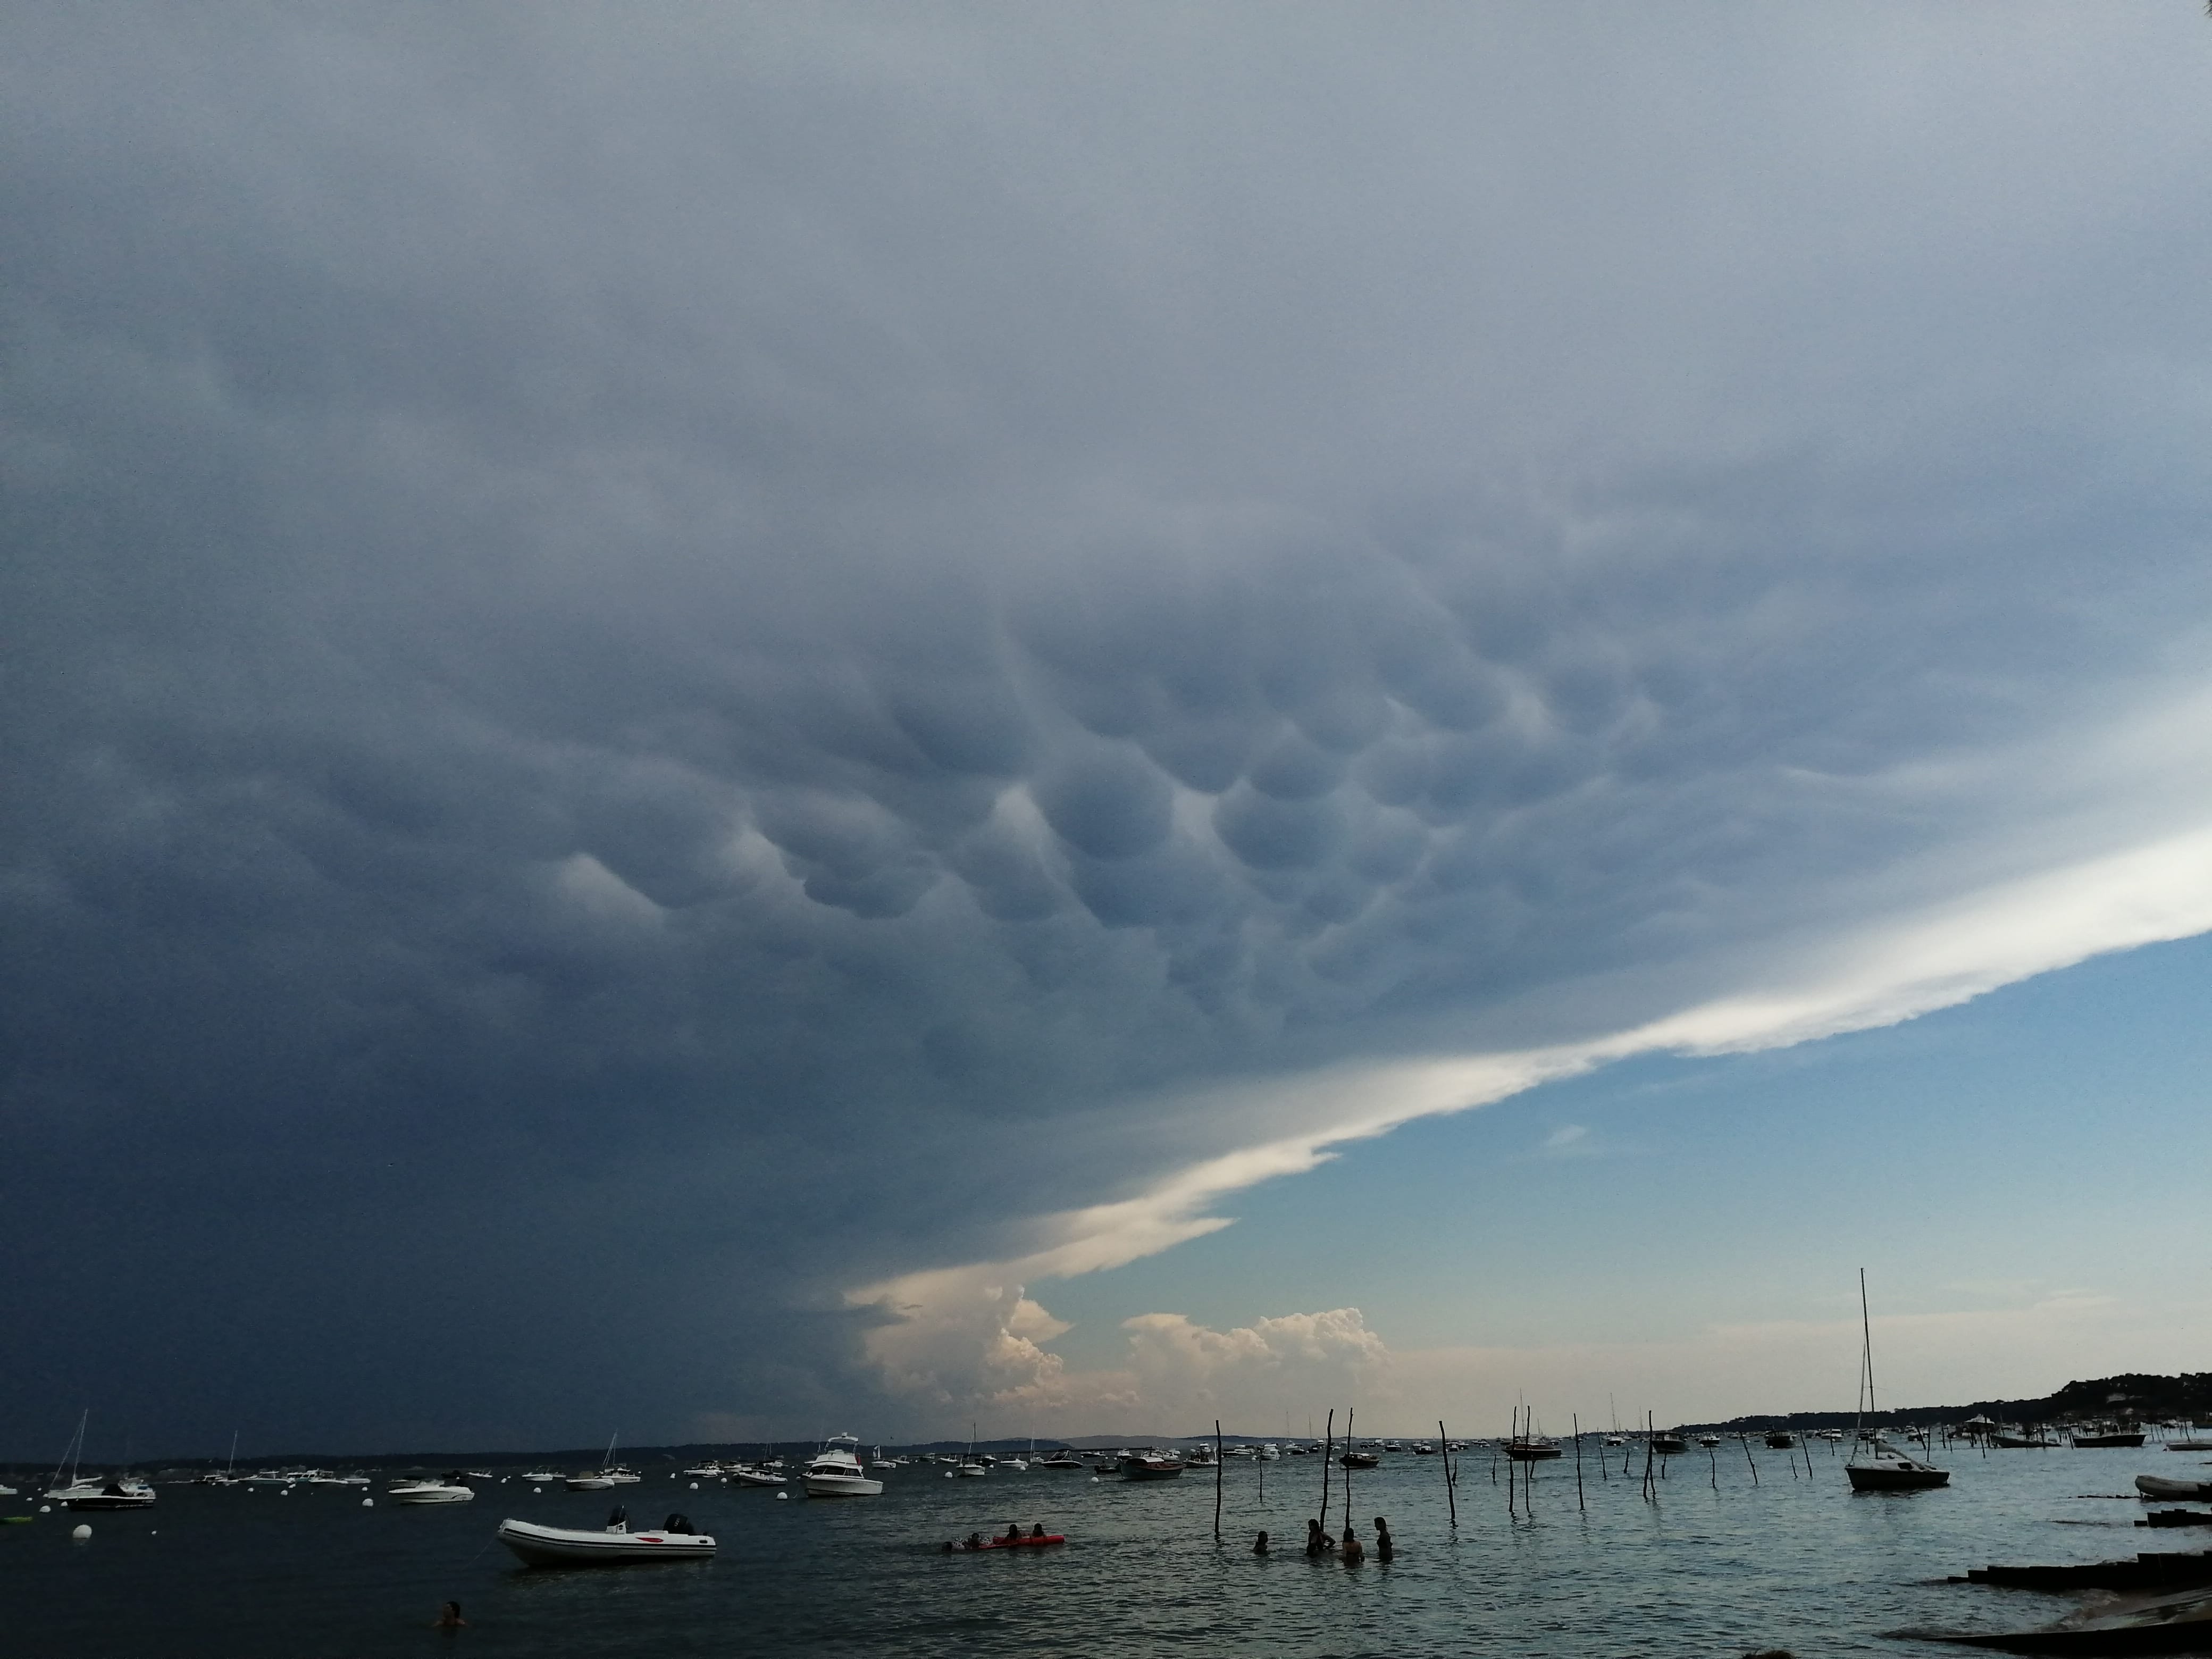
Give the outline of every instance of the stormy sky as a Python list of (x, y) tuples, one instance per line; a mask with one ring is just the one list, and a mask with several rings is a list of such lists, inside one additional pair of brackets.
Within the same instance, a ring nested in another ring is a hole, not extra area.
[[(1760, 1123), (1848, 1140), (1864, 1102), (1772, 1061), (1851, 1047), (2041, 973), (2040, 1041), (2117, 1006), (2094, 957), (2149, 945), (2135, 992), (2200, 1006), (2212, 909), (2212, 371), (2203, 297), (2212, 255), (2212, 29), (2194, 4), (1927, 6), (40, 6), (17, 11), (0, 71), (1, 997), (9, 1455), (41, 1454), (84, 1406), (140, 1449), (585, 1444), (764, 1435), (1168, 1428), (1228, 1408), (1510, 1397), (1516, 1322), (1470, 1244), (1413, 1352), (1395, 1353), (1340, 1229), (1259, 1212), (1420, 1134), (1565, 1100), (1523, 1138), (1599, 1212), (1638, 1160), (1581, 1091), (1629, 1078), (1652, 1145), (1689, 1093), (1650, 1066), (1759, 1079)], [(1664, 1227), (1625, 1212), (1605, 1235), (1621, 1272), (1696, 1276), (1698, 1317), (1735, 1329), (1724, 1263), (1671, 1261)], [(1962, 1071), (1888, 1057), (1887, 1109), (1938, 1125)], [(1353, 1212), (1440, 1216), (1446, 1200), (1371, 1162)], [(1887, 1227), (1900, 1272), (1946, 1279), (1941, 1237)], [(1758, 1316), (1818, 1326), (1853, 1282), (1844, 1257), (1801, 1306)], [(1758, 1375), (1810, 1394), (1832, 1367), (1817, 1340)], [(2096, 1299), (2073, 1284), (2017, 1288), (2004, 1318)], [(1788, 1233), (1784, 1214), (1741, 1218), (1738, 1261)], [(1710, 1370), (1694, 1322), (1643, 1335)], [(2140, 1133), (2202, 1141), (2181, 1096)], [(1989, 1391), (2044, 1389), (2033, 1343)], [(1563, 1277), (1545, 1342), (1597, 1342), (1574, 1325)]]

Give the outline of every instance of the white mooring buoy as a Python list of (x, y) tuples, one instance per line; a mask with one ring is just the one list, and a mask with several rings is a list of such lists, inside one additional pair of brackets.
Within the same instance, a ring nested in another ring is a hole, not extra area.
[(80, 1523), (73, 1528), (70, 1535), (74, 1540), (88, 1540), (92, 1535), (92, 1529), (88, 1523)]
[(362, 1507), (374, 1507), (374, 1499), (370, 1498), (364, 1498), (362, 1501)]
[(778, 1501), (787, 1501), (789, 1495), (787, 1492), (779, 1492), (777, 1495)]

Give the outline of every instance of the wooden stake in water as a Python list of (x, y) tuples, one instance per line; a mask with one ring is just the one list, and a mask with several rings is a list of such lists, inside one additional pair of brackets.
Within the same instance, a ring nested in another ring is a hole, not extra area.
[(1217, 1453), (1215, 1463), (1217, 1477), (1217, 1486), (1213, 1531), (1217, 1544), (1220, 1542), (1223, 1494), (1223, 1474), (1225, 1460), (1223, 1455), (1223, 1438), (1220, 1420), (1217, 1419), (1216, 1427)]
[(1455, 1501), (1455, 1475), (1452, 1465), (1449, 1441), (1446, 1433), (1443, 1422), (1439, 1419), (1439, 1454), (1443, 1462), (1450, 1525), (1455, 1530), (1456, 1524)]
[(1519, 1433), (1520, 1415), (1517, 1405), (1513, 1411), (1510, 1428), (1506, 1443), (1508, 1457), (1506, 1473), (1510, 1516), (1517, 1515), (1516, 1468), (1511, 1457), (1511, 1449)]
[(1648, 1501), (1656, 1501), (1656, 1489), (1654, 1484), (1654, 1450), (1652, 1443), (1656, 1426), (1652, 1420), (1652, 1413), (1647, 1411), (1646, 1462), (1643, 1484), (1644, 1496)]
[(1573, 1427), (1576, 1455), (1578, 1509), (1586, 1512), (1583, 1471), (1583, 1449), (1581, 1443), (1577, 1415), (1570, 1414)]
[(1325, 1528), (1328, 1512), (1329, 1498), (1330, 1466), (1334, 1457), (1333, 1434), (1334, 1408), (1329, 1408), (1323, 1465), (1324, 1481), (1320, 1510), (1320, 1520)]
[(1758, 1486), (1759, 1482), (1755, 1463), (1749, 1448), (1747, 1436), (1740, 1434), (1739, 1438), (1746, 1454), (1754, 1486)]
[(1354, 1409), (1347, 1407), (1347, 1426), (1346, 1474), (1343, 1480), (1345, 1510), (1345, 1531), (1349, 1534), (1352, 1527), (1352, 1466), (1349, 1461), (1349, 1454), (1354, 1443), (1353, 1435)]

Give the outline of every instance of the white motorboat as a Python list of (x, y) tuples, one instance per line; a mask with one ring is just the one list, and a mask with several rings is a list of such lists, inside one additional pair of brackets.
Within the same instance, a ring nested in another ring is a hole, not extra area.
[(856, 1455), (857, 1437), (848, 1433), (830, 1437), (804, 1472), (802, 1480), (809, 1498), (830, 1498), (880, 1495), (884, 1482), (870, 1477), (861, 1468)]
[(155, 1492), (144, 1480), (131, 1475), (120, 1475), (103, 1481), (96, 1478), (82, 1479), (47, 1493), (49, 1499), (73, 1510), (111, 1510), (142, 1509), (155, 1502)]
[(786, 1477), (781, 1472), (761, 1466), (739, 1463), (730, 1467), (729, 1478), (742, 1486), (781, 1486), (787, 1484)]
[(590, 1472), (581, 1474), (563, 1477), (563, 1483), (568, 1490), (575, 1491), (610, 1490), (616, 1483), (613, 1479), (604, 1472)]
[(558, 1483), (565, 1478), (557, 1472), (542, 1469), (524, 1474), (520, 1478), (534, 1485), (544, 1485)]
[(457, 1471), (441, 1478), (413, 1480), (397, 1482), (387, 1489), (387, 1498), (392, 1503), (414, 1505), (471, 1502), (476, 1495)]
[(714, 1537), (691, 1530), (691, 1523), (683, 1516), (670, 1516), (668, 1525), (658, 1530), (631, 1532), (620, 1518), (599, 1530), (557, 1528), (508, 1518), (501, 1522), (496, 1538), (528, 1565), (627, 1565), (708, 1559), (718, 1547)]

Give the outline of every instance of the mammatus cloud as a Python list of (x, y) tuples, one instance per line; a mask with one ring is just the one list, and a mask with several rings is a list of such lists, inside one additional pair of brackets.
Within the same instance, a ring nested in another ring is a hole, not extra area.
[[(2169, 837), (1917, 908), (1910, 915), (1763, 957), (1761, 988), (1693, 1006), (1623, 1033), (1549, 1049), (1422, 1063), (1352, 1067), (1242, 1091), (1267, 1097), (1271, 1116), (1335, 1118), (1325, 1127), (1190, 1167), (1139, 1198), (1047, 1218), (1039, 1227), (1053, 1242), (1018, 1260), (915, 1274), (849, 1292), (851, 1301), (879, 1307), (893, 1322), (869, 1333), (868, 1351), (894, 1389), (943, 1403), (1006, 1403), (1007, 1369), (1059, 1371), (1056, 1359), (1036, 1346), (1066, 1329), (1023, 1290), (1038, 1281), (1112, 1267), (1231, 1224), (1203, 1211), (1242, 1188), (1314, 1167), (1335, 1145), (1383, 1133), (1416, 1117), (1484, 1106), (1534, 1085), (1641, 1053), (1747, 1053), (1902, 1021), (2088, 956), (2212, 930), (2212, 829)], [(1546, 1150), (1565, 1156), (1586, 1132), (1570, 1125), (1548, 1139)], [(1191, 1105), (1211, 1117), (1234, 1115), (1237, 1107), (1220, 1101)]]

